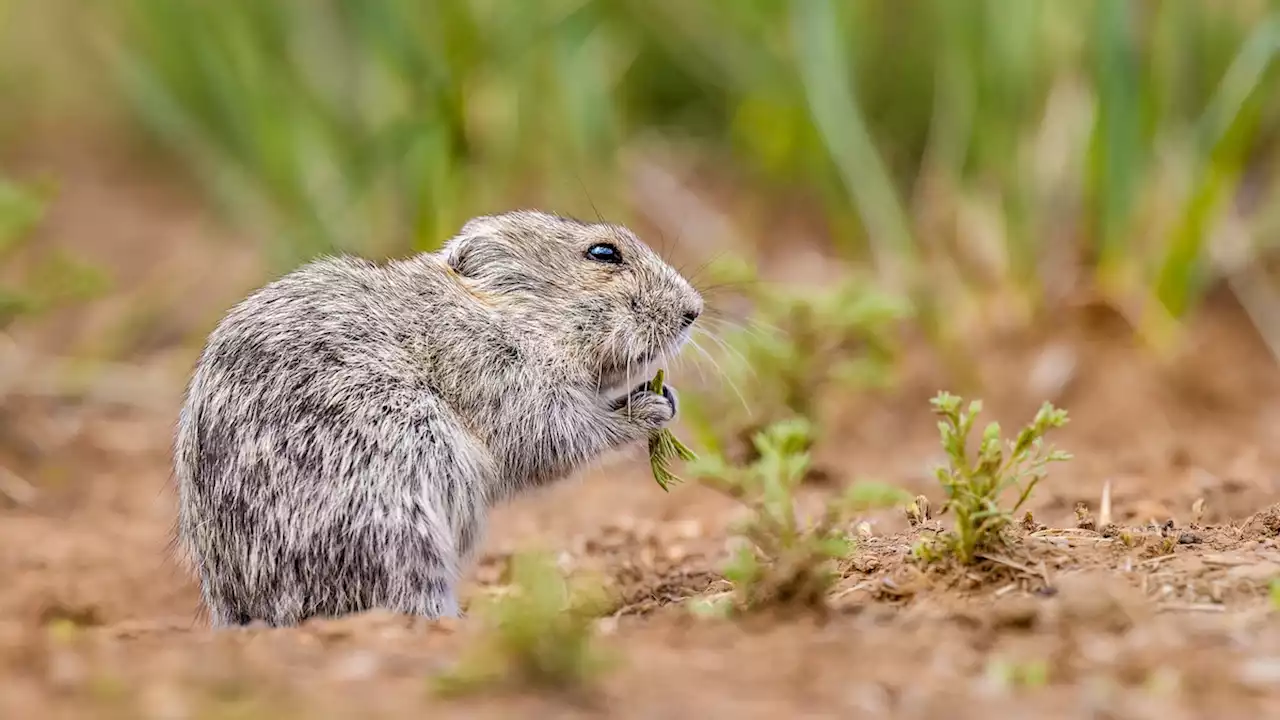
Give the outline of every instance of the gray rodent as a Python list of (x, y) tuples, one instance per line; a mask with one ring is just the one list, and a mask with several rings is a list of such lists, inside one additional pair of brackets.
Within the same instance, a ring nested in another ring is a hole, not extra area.
[(533, 210), (470, 219), (440, 250), (380, 265), (352, 257), (325, 257), (310, 263), (259, 289), (229, 311), (210, 335), (195, 368), (179, 418), (173, 455), (179, 498), (178, 539), (199, 575), (202, 597), (215, 627), (261, 623), (277, 627), (376, 608), (434, 618), (459, 615), (456, 588), (482, 533), (488, 508), (501, 501), (571, 474), (608, 451), (644, 440), (676, 417), (676, 394), (652, 392), (646, 384), (652, 368), (681, 349), (704, 305), (689, 282), (624, 226), (579, 221)]

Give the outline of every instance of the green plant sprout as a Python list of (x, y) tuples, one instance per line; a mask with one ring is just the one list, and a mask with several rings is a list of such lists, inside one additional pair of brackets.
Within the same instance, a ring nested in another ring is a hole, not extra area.
[[(677, 458), (685, 462), (697, 461), (698, 456), (686, 446), (667, 428), (662, 428), (651, 437), (648, 444), (649, 457), (652, 473), (655, 480), (664, 491), (669, 491), (670, 485), (684, 481), (670, 470), (671, 461)], [(659, 369), (651, 383), (652, 392), (662, 394), (666, 371)]]
[(1006, 659), (993, 659), (988, 662), (986, 669), (986, 679), (993, 687), (1003, 690), (1042, 688), (1048, 684), (1050, 679), (1050, 670), (1048, 662), (1042, 659), (1029, 660), (1020, 662)]
[[(936, 475), (947, 497), (939, 515), (950, 511), (956, 516), (953, 530), (917, 547), (917, 555), (926, 559), (953, 556), (964, 564), (971, 564), (981, 552), (1002, 542), (1004, 530), (1012, 524), (1014, 516), (1028, 499), (1036, 486), (1046, 476), (1048, 463), (1070, 460), (1071, 454), (1044, 446), (1044, 437), (1049, 430), (1067, 424), (1067, 413), (1046, 402), (1029, 425), (1023, 428), (1012, 443), (1001, 440), (999, 423), (992, 422), (985, 428), (976, 458), (971, 459), (967, 447), (970, 433), (983, 404), (975, 399), (964, 410), (959, 397), (942, 391), (931, 402), (934, 413), (942, 418), (938, 423), (943, 448), (949, 458), (948, 465), (937, 469)], [(1017, 489), (1017, 499), (1011, 507), (1001, 507), (1000, 497), (1008, 489)]]
[(899, 352), (892, 334), (901, 321), (911, 316), (910, 304), (880, 290), (861, 277), (849, 277), (826, 289), (805, 291), (759, 283), (751, 267), (739, 260), (714, 266), (712, 276), (727, 278), (723, 284), (742, 285), (751, 310), (742, 327), (724, 334), (722, 352), (714, 359), (728, 386), (752, 388), (749, 407), (735, 394), (720, 392), (694, 398), (689, 411), (704, 446), (719, 449), (718, 438), (735, 438), (748, 446), (757, 432), (772, 423), (794, 417), (816, 418), (819, 408), (814, 404), (832, 388), (876, 388), (890, 385)]
[(701, 482), (741, 502), (752, 510), (749, 518), (734, 531), (748, 541), (738, 549), (723, 572), (734, 589), (733, 606), (744, 611), (773, 604), (795, 604), (814, 607), (824, 606), (827, 593), (838, 576), (834, 563), (848, 555), (853, 546), (841, 526), (850, 513), (875, 507), (886, 507), (911, 501), (906, 492), (874, 482), (855, 483), (845, 493), (828, 501), (819, 519), (803, 523), (797, 511), (795, 494), (809, 467), (810, 422), (793, 418), (769, 426), (753, 438), (759, 457), (747, 466), (731, 466), (720, 456), (708, 456), (693, 466)]
[(585, 685), (607, 662), (594, 645), (594, 621), (608, 610), (610, 599), (602, 585), (592, 582), (571, 582), (562, 575), (551, 557), (540, 553), (526, 553), (513, 557), (511, 566), (512, 586), (509, 594), (480, 601), (476, 613), (486, 625), (488, 634), (471, 655), (452, 670), (434, 678), (434, 689), (442, 695), (453, 696), (477, 692), (508, 683), (551, 689), (568, 690)]
[[(0, 331), (18, 318), (36, 314), (63, 302), (86, 299), (105, 288), (105, 280), (99, 272), (68, 256), (53, 254), (41, 258), (39, 262), (23, 264), (25, 280), (21, 285), (0, 283)], [(0, 268), (19, 262), (19, 253), (28, 248), (35, 229), (44, 215), (48, 203), (47, 192), (8, 180), (0, 174)]]

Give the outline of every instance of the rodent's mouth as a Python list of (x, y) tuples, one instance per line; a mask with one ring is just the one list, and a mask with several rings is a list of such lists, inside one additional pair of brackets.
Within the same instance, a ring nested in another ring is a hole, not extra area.
[(641, 357), (626, 365), (610, 365), (603, 370), (600, 376), (599, 386), (601, 395), (612, 400), (621, 398), (641, 383), (651, 378), (656, 371), (655, 365), (660, 353), (653, 352)]
[(686, 329), (669, 346), (654, 348), (632, 359), (626, 363), (609, 363), (603, 368), (599, 377), (599, 391), (602, 396), (612, 400), (620, 399), (641, 383), (652, 378), (661, 363), (675, 355), (689, 339), (690, 334)]

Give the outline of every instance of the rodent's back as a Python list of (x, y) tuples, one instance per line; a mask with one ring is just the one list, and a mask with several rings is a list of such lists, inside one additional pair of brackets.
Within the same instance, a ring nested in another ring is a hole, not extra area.
[(392, 317), (382, 269), (366, 261), (345, 257), (317, 260), (261, 288), (229, 311), (211, 334), (197, 369), (197, 380), (216, 375), (218, 383), (257, 387), (266, 378), (278, 377), (285, 366), (303, 372), (329, 370), (352, 365), (366, 372), (398, 372), (407, 368), (397, 346), (396, 318)]
[[(405, 305), (408, 293), (429, 311), (439, 291), (428, 274), (410, 287), (373, 263), (351, 258), (332, 258), (314, 262), (260, 289), (230, 311), (211, 335), (193, 377), (180, 420), (176, 449), (182, 537), (203, 566), (207, 592), (272, 597), (271, 604), (287, 603), (293, 587), (322, 587), (325, 576), (360, 575), (361, 569), (333, 567), (334, 558), (365, 564), (371, 556), (409, 568), (423, 561), (446, 567), (457, 552), (455, 539), (479, 532), (467, 528), (478, 510), (474, 475), (483, 472), (483, 454), (468, 445), (447, 404), (431, 392), (429, 379), (415, 364), (415, 345), (430, 340)], [(417, 559), (396, 556), (408, 549), (391, 535), (408, 525), (429, 529), (434, 547), (417, 548)], [(386, 602), (386, 598), (324, 598), (299, 591), (292, 594), (319, 606)], [(435, 472), (429, 488), (403, 468), (458, 468), (470, 465), (470, 472)], [(368, 591), (378, 591), (372, 568)], [(287, 612), (305, 615), (313, 609), (298, 607)], [(259, 617), (268, 610), (251, 607)]]

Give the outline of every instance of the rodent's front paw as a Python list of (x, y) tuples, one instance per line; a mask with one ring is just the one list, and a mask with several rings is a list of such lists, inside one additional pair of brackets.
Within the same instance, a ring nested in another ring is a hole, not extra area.
[(649, 384), (645, 383), (633, 389), (628, 395), (614, 402), (614, 411), (619, 413), (628, 421), (649, 431), (660, 429), (672, 421), (676, 415), (678, 406), (677, 393), (668, 385), (664, 385), (661, 394), (653, 392)]

